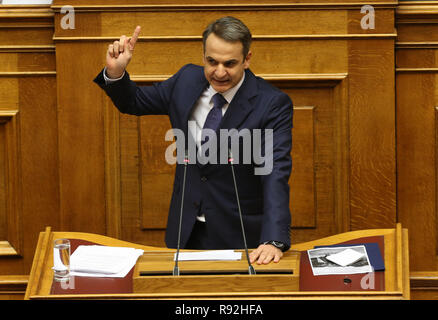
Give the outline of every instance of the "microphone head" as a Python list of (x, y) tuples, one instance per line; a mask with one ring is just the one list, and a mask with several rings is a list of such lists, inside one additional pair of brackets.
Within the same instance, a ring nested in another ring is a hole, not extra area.
[(231, 149), (228, 149), (228, 162), (231, 164), (233, 164), (234, 159), (233, 158), (232, 154)]
[(185, 152), (184, 161), (184, 165), (187, 165), (189, 162), (188, 154), (188, 150), (186, 148)]

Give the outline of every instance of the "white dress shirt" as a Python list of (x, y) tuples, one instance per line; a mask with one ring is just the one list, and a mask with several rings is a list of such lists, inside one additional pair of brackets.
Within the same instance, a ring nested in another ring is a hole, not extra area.
[[(210, 85), (201, 95), (197, 101), (189, 117), (189, 121), (194, 121), (196, 124), (196, 126), (190, 126), (190, 131), (196, 142), (199, 148), (201, 144), (202, 129), (205, 123), (208, 114), (213, 107), (212, 97), (218, 92)], [(227, 102), (222, 108), (222, 116), (224, 116), (228, 108), (229, 104), (232, 100), (243, 82), (245, 77), (245, 73), (244, 72), (242, 78), (237, 85), (231, 88), (222, 94)]]

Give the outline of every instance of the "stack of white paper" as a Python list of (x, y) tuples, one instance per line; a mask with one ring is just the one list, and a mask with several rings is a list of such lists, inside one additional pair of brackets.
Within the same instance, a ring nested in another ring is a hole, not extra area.
[(70, 259), (70, 274), (74, 276), (101, 277), (125, 277), (135, 264), (138, 258), (143, 254), (143, 250), (139, 249), (122, 247), (113, 247), (94, 245), (84, 246), (86, 245), (81, 245), (75, 250)]
[[(229, 260), (241, 260), (242, 252), (236, 252), (233, 250), (208, 250), (210, 251), (190, 252), (180, 252), (178, 257), (178, 261), (205, 261), (224, 260), (222, 261)], [(174, 260), (176, 260), (176, 254), (175, 252)]]
[(356, 262), (366, 255), (364, 255), (364, 254), (352, 249), (348, 248), (348, 249), (342, 251), (335, 254), (330, 255), (326, 257), (329, 260), (339, 265), (344, 267), (352, 264)]

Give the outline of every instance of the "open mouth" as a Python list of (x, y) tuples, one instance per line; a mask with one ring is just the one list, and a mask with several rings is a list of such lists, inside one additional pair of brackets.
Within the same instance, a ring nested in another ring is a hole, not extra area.
[(216, 84), (220, 85), (224, 85), (229, 83), (229, 82), (228, 78), (227, 80), (222, 80), (212, 79)]

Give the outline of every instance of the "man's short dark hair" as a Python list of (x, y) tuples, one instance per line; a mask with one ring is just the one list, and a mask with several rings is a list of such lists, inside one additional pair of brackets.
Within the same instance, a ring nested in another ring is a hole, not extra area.
[(227, 41), (231, 42), (235, 42), (240, 41), (243, 46), (243, 55), (244, 59), (245, 59), (249, 51), (252, 39), (251, 33), (247, 26), (240, 20), (231, 16), (227, 16), (219, 19), (209, 24), (203, 33), (203, 40), (204, 52), (205, 50), (206, 40), (211, 33), (213, 33), (220, 38)]

